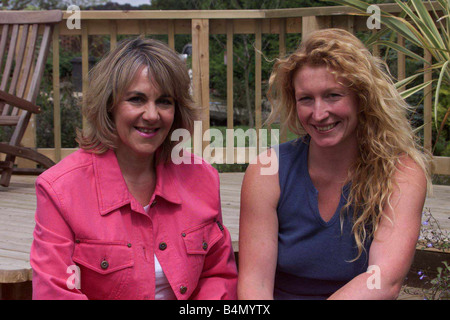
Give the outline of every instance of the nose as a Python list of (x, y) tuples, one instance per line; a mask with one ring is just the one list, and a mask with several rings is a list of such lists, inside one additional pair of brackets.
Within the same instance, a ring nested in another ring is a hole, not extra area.
[(145, 105), (142, 116), (143, 120), (150, 122), (155, 122), (159, 120), (159, 114), (158, 109), (155, 103), (156, 102), (150, 101)]
[(328, 105), (321, 99), (316, 99), (314, 103), (313, 109), (312, 118), (315, 122), (320, 122), (326, 119), (329, 115)]

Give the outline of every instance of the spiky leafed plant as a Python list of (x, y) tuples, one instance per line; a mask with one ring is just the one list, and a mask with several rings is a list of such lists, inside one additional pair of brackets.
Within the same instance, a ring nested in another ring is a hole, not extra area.
[[(450, 113), (450, 106), (448, 106), (444, 117), (439, 125), (437, 114), (440, 93), (440, 89), (443, 84), (450, 85), (450, 0), (427, 1), (419, 0), (409, 0), (405, 2), (400, 0), (394, 0), (397, 5), (401, 8), (401, 13), (397, 16), (380, 10), (380, 22), (386, 26), (387, 30), (375, 34), (369, 41), (376, 44), (384, 45), (417, 60), (421, 61), (426, 65), (430, 63), (423, 58), (410, 50), (405, 46), (398, 45), (395, 41), (387, 40), (382, 40), (381, 36), (386, 34), (386, 32), (393, 32), (402, 37), (414, 45), (428, 51), (432, 55), (433, 61), (430, 68), (426, 70), (420, 70), (416, 74), (398, 82), (396, 87), (401, 87), (406, 85), (430, 70), (435, 70), (439, 75), (436, 80), (432, 80), (411, 88), (402, 92), (402, 96), (405, 98), (421, 90), (427, 86), (433, 81), (437, 81), (434, 94), (434, 105), (433, 110), (437, 135), (436, 142), (445, 125)], [(362, 12), (362, 14), (368, 15), (367, 10), (372, 4), (356, 0), (331, 0), (331, 1), (354, 8)]]

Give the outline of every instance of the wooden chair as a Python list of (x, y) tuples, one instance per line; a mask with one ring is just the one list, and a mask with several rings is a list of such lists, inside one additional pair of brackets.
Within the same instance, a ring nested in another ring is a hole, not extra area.
[[(10, 142), (0, 141), (0, 153), (6, 154), (5, 161), (0, 161), (0, 170), (1, 174), (0, 185), (8, 187), (12, 172), (17, 171), (14, 167), (15, 158), (20, 157), (33, 160), (47, 169), (55, 163), (51, 160), (33, 149), (21, 146), (21, 142), (30, 119), (32, 113), (40, 113), (40, 108), (35, 104), (40, 88), (41, 79), (43, 74), (52, 36), (54, 24), (62, 21), (62, 12), (58, 10), (49, 11), (25, 11), (17, 12), (0, 11), (1, 36), (0, 41), (0, 72), (1, 76), (0, 89), (0, 126), (7, 127), (13, 127)], [(34, 169), (35, 172), (41, 172), (45, 169)]]

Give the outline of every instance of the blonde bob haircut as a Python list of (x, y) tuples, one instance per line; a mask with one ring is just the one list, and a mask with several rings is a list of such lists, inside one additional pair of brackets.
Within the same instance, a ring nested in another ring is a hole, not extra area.
[(268, 97), (273, 108), (268, 120), (269, 124), (273, 123), (281, 114), (285, 114), (286, 123), (292, 132), (301, 135), (301, 125), (297, 115), (293, 78), (298, 70), (304, 66), (326, 66), (341, 84), (345, 85), (355, 92), (358, 98), (358, 125), (356, 131), (359, 149), (358, 158), (347, 174), (350, 185), (349, 196), (342, 212), (353, 212), (353, 231), (358, 249), (358, 258), (364, 249), (364, 243), (367, 238), (373, 236), (383, 215), (383, 209), (391, 205), (389, 201), (395, 186), (394, 175), (405, 156), (414, 160), (425, 173), (429, 182), (428, 157), (422, 151), (406, 115), (410, 108), (397, 91), (387, 71), (387, 66), (380, 59), (373, 56), (358, 38), (343, 29), (325, 29), (313, 32), (302, 41), (299, 49), (287, 57), (276, 62), (269, 80)]
[(171, 151), (178, 141), (171, 141), (170, 137), (173, 131), (180, 128), (186, 129), (192, 134), (194, 121), (197, 120), (198, 114), (190, 94), (190, 79), (185, 64), (174, 51), (164, 44), (156, 40), (141, 38), (123, 40), (98, 63), (92, 69), (89, 74), (89, 84), (86, 96), (86, 106), (82, 112), (86, 120), (85, 127), (77, 132), (77, 141), (82, 149), (97, 153), (103, 153), (109, 149), (116, 149), (118, 138), (113, 117), (113, 110), (121, 100), (140, 67), (148, 68), (150, 81), (157, 85), (162, 95), (167, 95), (175, 100), (175, 113), (173, 125), (161, 147), (157, 161), (167, 162), (170, 158)]

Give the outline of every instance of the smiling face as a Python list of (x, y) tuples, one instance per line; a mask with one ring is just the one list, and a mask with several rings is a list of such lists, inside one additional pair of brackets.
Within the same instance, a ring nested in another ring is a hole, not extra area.
[(296, 106), (297, 114), (302, 125), (306, 132), (310, 135), (312, 143), (319, 147), (325, 148), (328, 147), (345, 146), (356, 143), (356, 131), (358, 120), (358, 100), (356, 94), (348, 88), (337, 82), (334, 75), (324, 66), (313, 67), (309, 66), (304, 66), (295, 73), (293, 80), (295, 92)]
[(173, 98), (161, 94), (161, 90), (150, 80), (149, 72), (147, 68), (141, 67), (137, 72), (134, 78), (122, 98), (113, 111), (113, 115), (116, 128), (119, 139), (116, 151), (118, 159), (140, 159), (147, 161), (152, 158), (155, 152), (164, 142), (173, 124), (175, 113), (175, 102)]

